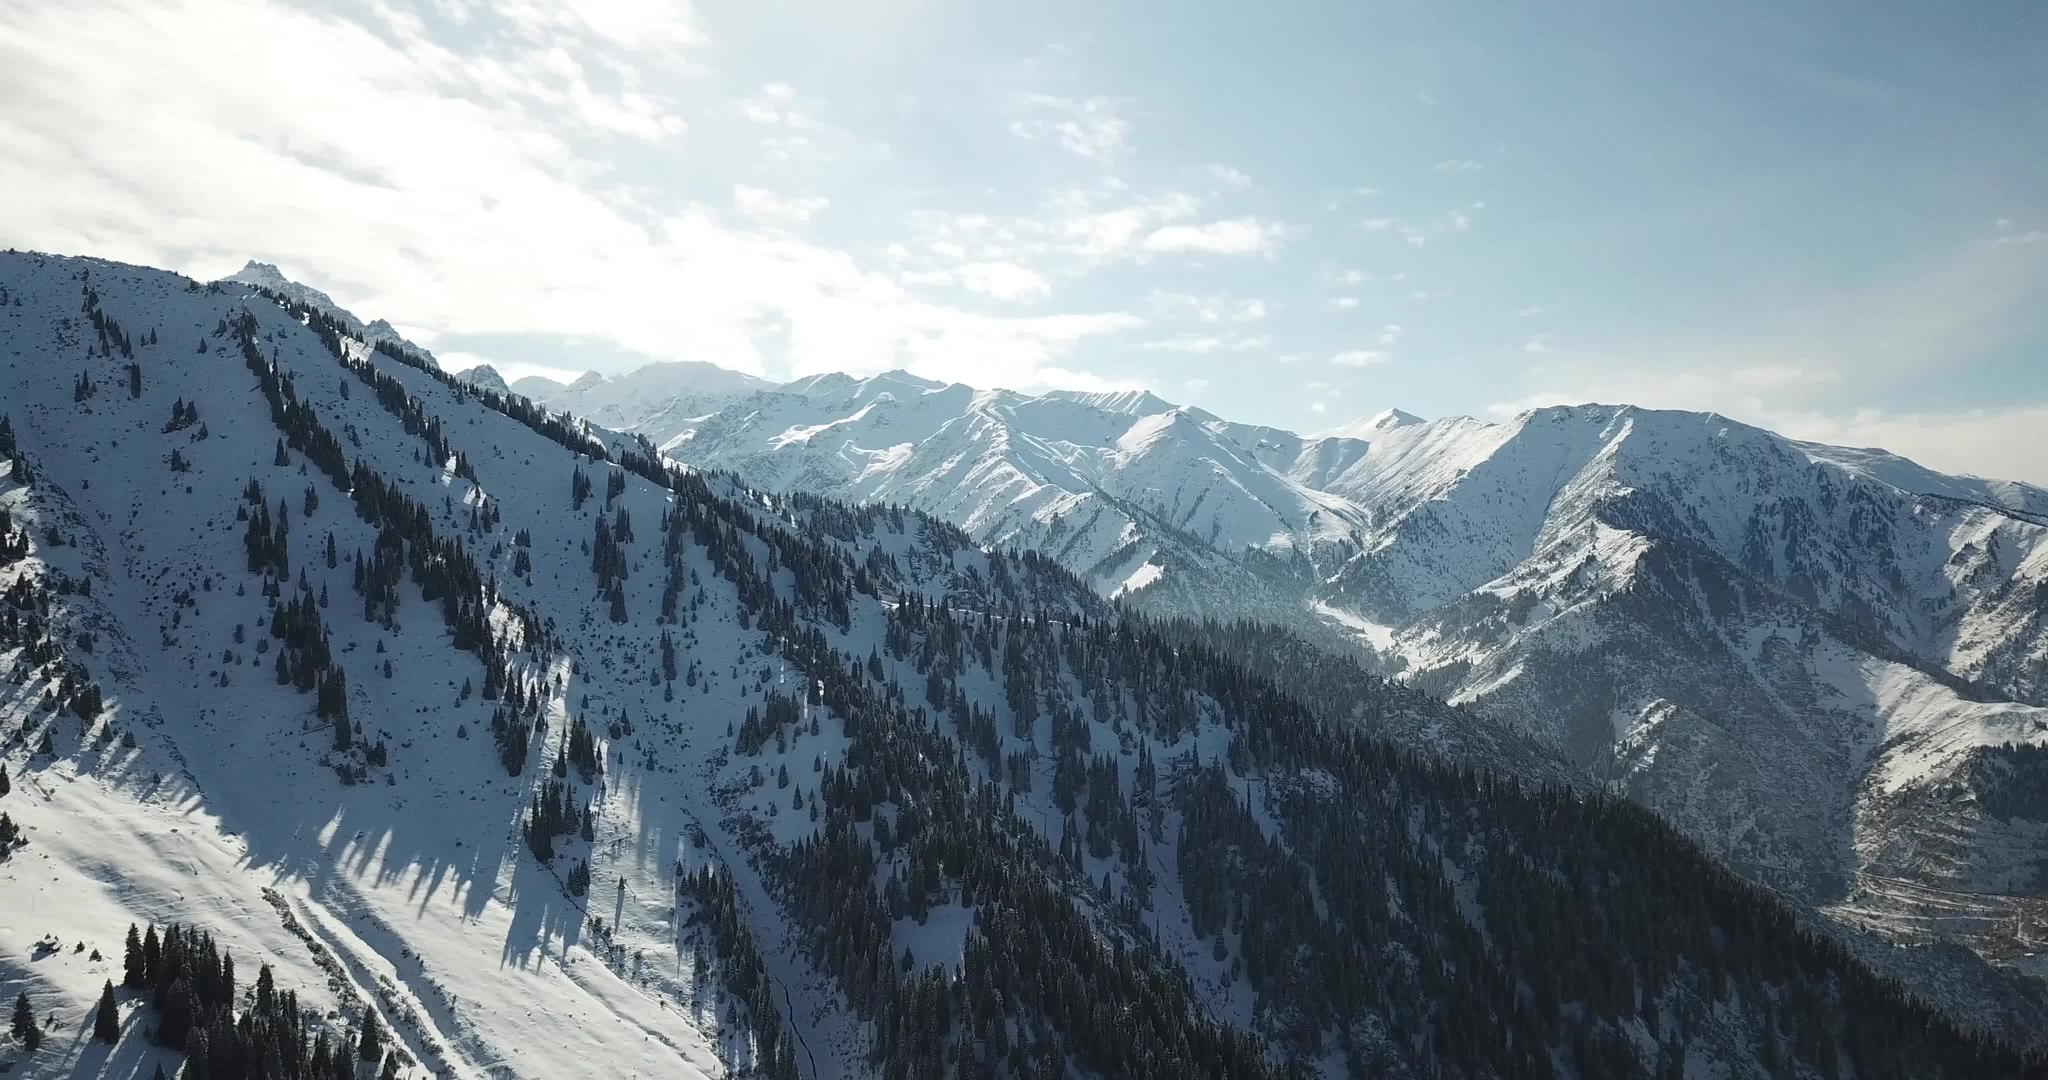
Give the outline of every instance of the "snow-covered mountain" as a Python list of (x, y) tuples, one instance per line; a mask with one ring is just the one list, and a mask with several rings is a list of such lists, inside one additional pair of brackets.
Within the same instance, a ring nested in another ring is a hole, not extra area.
[[(2028, 485), (1938, 474), (1889, 453), (1799, 443), (1716, 415), (1597, 405), (1533, 410), (1499, 423), (1459, 417), (1428, 421), (1394, 409), (1318, 437), (1232, 422), (1146, 394), (1021, 394), (941, 384), (898, 372), (866, 379), (820, 376), (742, 399), (707, 419), (639, 429), (680, 460), (733, 471), (757, 486), (903, 504), (948, 518), (982, 541), (1048, 552), (1106, 594), (1160, 613), (1284, 621), (1370, 648), (1384, 669), (1522, 732), (1673, 819), (1746, 872), (1859, 920), (1911, 938), (1952, 930), (1998, 958), (2011, 958), (2048, 893), (2048, 810), (1997, 813), (1995, 785), (2036, 783), (2037, 760), (1998, 747), (2048, 745), (2048, 493)], [(1967, 919), (1942, 914), (1967, 893)]]
[(389, 323), (381, 318), (365, 323), (333, 300), (328, 294), (316, 288), (290, 279), (275, 265), (251, 259), (239, 271), (220, 280), (224, 283), (235, 283), (256, 286), (327, 313), (353, 334), (373, 344), (386, 343), (403, 346), (432, 363), (434, 359), (429, 351), (407, 340)]
[(671, 432), (687, 426), (742, 397), (774, 386), (765, 380), (694, 360), (651, 363), (614, 378), (591, 371), (564, 385), (537, 375), (523, 378), (509, 386), (487, 364), (461, 373), (457, 377), (481, 388), (520, 394), (554, 411), (566, 411), (599, 426), (622, 433)]
[[(761, 491), (656, 458), (643, 440), (562, 422), (557, 411), (465, 383), (293, 296), (97, 261), (6, 253), (0, 267), (0, 767), (0, 991), (25, 993), (42, 1048), (0, 1050), (14, 1076), (146, 1076), (204, 1045), (213, 1075), (348, 1073), (466, 1077), (651, 1075), (1112, 1077), (1782, 1075), (2040, 1077), (2048, 1062), (1956, 1029), (1633, 804), (1505, 779), (1427, 754), (1433, 729), (1468, 730), (1475, 716), (1269, 630), (1221, 649), (1222, 628), (1125, 616), (1046, 556), (986, 551), (960, 529), (912, 511)], [(1131, 467), (1176, 476), (1155, 450), (1221, 422), (1180, 415), (1113, 441)], [(129, 923), (202, 925), (236, 961), (231, 980), (211, 949), (121, 947)], [(1077, 428), (1091, 412), (1157, 419), (1149, 402), (1064, 396), (1043, 407)], [(2025, 1032), (2025, 1005), (1968, 1021)], [(1540, 723), (1492, 730), (1500, 754)], [(1248, 491), (1286, 492), (1244, 464)]]
[(508, 388), (511, 392), (537, 401), (541, 401), (566, 389), (568, 385), (543, 376), (529, 375), (511, 382)]
[(509, 394), (513, 391), (497, 370), (489, 364), (481, 364), (455, 373), (455, 378), (480, 389), (493, 391), (502, 394)]

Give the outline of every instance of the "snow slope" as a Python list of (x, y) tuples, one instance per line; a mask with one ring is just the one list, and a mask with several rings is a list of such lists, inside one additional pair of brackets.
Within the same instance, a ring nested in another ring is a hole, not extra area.
[[(582, 425), (454, 379), (287, 296), (85, 259), (0, 255), (0, 348), (12, 454), (0, 494), (10, 524), (0, 594), (37, 632), (0, 650), (0, 755), (15, 786), (1, 804), (30, 838), (0, 862), (0, 990), (27, 989), (53, 1021), (49, 1046), (11, 1061), (17, 1075), (148, 1076), (147, 1007), (125, 1002), (126, 1034), (110, 1051), (86, 1040), (89, 1008), (128, 921), (201, 921), (250, 969), (266, 961), (336, 1029), (376, 1009), (418, 1072), (458, 1077), (623, 1075), (860, 1077), (937, 1069), (962, 1052), (1009, 1075), (1059, 1074), (1417, 1076), (1543, 1059), (1570, 1077), (1583, 1050), (1701, 1075), (1754, 1073), (1759, 1039), (1790, 1024), (1785, 1053), (1868, 1054), (1874, 1040), (1941, 1075), (1981, 1075), (2006, 1052), (1910, 1039), (1939, 1024), (1843, 958), (1784, 932), (1790, 913), (1741, 886), (1640, 810), (1477, 781), (1311, 712), (1228, 652), (1126, 621), (1047, 558), (990, 553), (964, 531), (906, 512), (769, 493), (659, 463), (646, 439)], [(1071, 437), (1016, 451), (1032, 468), (1128, 472), (1159, 492), (1127, 518), (1186, 532), (1206, 521), (1205, 481), (1276, 516), (1343, 508), (1274, 479), (1201, 417), (1127, 398), (1030, 402), (901, 381), (826, 389), (878, 414), (1010, 425), (1019, 409), (1044, 409)], [(1297, 642), (1267, 638), (1265, 662), (1393, 730), (1464, 729), (1475, 717), (1355, 669), (1337, 678)], [(1564, 913), (1601, 928), (1556, 966), (1520, 892), (1555, 873), (1580, 882)], [(589, 815), (537, 857), (523, 834), (537, 796), (560, 786)], [(290, 685), (313, 653), (281, 636), (285, 619), (318, 618), (320, 694)], [(1900, 722), (1930, 761), (1967, 749), (1945, 726)], [(1729, 998), (1675, 1023), (1712, 971), (1731, 982)], [(1843, 1003), (1833, 1020), (1765, 1007), (1792, 994)], [(1617, 971), (1645, 978), (1648, 1018), (1607, 991)], [(1109, 413), (1129, 418), (1115, 439), (1089, 450), (1082, 427)], [(1555, 1008), (1540, 1022), (1515, 988), (1541, 980)], [(731, 883), (730, 906), (687, 882), (715, 869)], [(1644, 937), (1643, 910), (1665, 911), (1683, 933)], [(1371, 993), (1331, 973), (1371, 971)], [(1220, 459), (1190, 467), (1187, 445)]]
[(264, 263), (251, 259), (239, 271), (220, 280), (224, 283), (253, 285), (290, 298), (296, 302), (327, 312), (356, 336), (373, 344), (385, 342), (404, 346), (431, 361), (433, 354), (407, 340), (385, 320), (378, 319), (366, 324), (319, 289), (290, 279), (274, 264)]
[[(1143, 393), (1025, 395), (944, 385), (898, 372), (863, 380), (823, 375), (740, 399), (711, 417), (639, 429), (680, 460), (733, 471), (757, 486), (901, 503), (950, 519), (980, 540), (1043, 550), (1120, 602), (1170, 614), (1271, 620), (1371, 651), (1390, 672), (1532, 734), (1672, 818), (1758, 876), (1825, 900), (1879, 865), (1929, 885), (2048, 895), (2047, 865), (2022, 852), (2018, 869), (1985, 872), (1986, 858), (1928, 859), (1924, 830), (1970, 836), (1946, 815), (1873, 814), (1899, 783), (1920, 792), (1940, 789), (1997, 742), (2041, 740), (2012, 710), (2048, 705), (2048, 493), (2028, 485), (1938, 474), (1884, 451), (1804, 444), (1714, 415), (1597, 405), (1539, 409), (1493, 424), (1459, 416), (1427, 422), (1395, 409), (1316, 438), (1235, 423)], [(1954, 685), (1955, 704), (1938, 711), (1958, 734), (1955, 751), (1908, 769), (1889, 736), (1895, 698), (1921, 703)], [(1845, 650), (1862, 660), (1849, 666), (1821, 659)]]

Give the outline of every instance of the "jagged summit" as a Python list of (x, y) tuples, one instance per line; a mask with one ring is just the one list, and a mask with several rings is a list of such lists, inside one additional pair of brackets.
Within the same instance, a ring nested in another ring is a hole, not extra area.
[(251, 259), (238, 271), (219, 280), (257, 285), (334, 313), (353, 330), (360, 332), (365, 327), (362, 322), (339, 305), (325, 292), (287, 277), (276, 264)]
[(241, 269), (233, 274), (225, 276), (222, 280), (240, 281), (282, 290), (295, 287), (296, 283), (284, 275), (276, 264), (249, 259)]
[(1050, 399), (1071, 401), (1108, 412), (1140, 416), (1153, 415), (1181, 408), (1149, 391), (1139, 390), (1091, 392), (1087, 391), (1055, 390), (1043, 395)]
[(489, 364), (482, 364), (455, 373), (455, 378), (480, 388), (495, 391), (499, 393), (510, 393), (511, 389), (498, 371)]
[(1426, 423), (1423, 418), (1396, 408), (1390, 408), (1324, 432), (1320, 437), (1370, 439), (1387, 432)]
[(433, 363), (431, 352), (407, 340), (386, 320), (379, 318), (366, 324), (353, 313), (341, 306), (322, 290), (287, 277), (275, 264), (249, 259), (240, 270), (219, 280), (254, 285), (327, 312), (352, 332), (373, 344), (384, 342), (401, 346)]

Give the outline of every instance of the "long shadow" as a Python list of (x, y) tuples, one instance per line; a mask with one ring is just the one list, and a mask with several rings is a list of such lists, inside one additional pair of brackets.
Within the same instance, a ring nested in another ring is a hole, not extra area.
[[(132, 1005), (123, 1011), (118, 1041), (111, 1046), (91, 1037), (93, 1015), (91, 1009), (77, 1022), (73, 1043), (74, 1062), (68, 1076), (77, 1080), (149, 1080), (160, 1064), (166, 1076), (176, 1076), (183, 1059), (179, 1053), (156, 1046), (148, 1039), (148, 1009)], [(41, 1075), (32, 1071), (26, 1075)]]
[(553, 950), (559, 957), (580, 942), (587, 916), (585, 910), (567, 896), (555, 875), (530, 859), (522, 859), (517, 862), (511, 886), (513, 915), (501, 954), (501, 964), (529, 969), (538, 955)]

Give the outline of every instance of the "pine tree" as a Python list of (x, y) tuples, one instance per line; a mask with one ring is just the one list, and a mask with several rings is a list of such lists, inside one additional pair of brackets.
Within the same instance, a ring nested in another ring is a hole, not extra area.
[(141, 989), (147, 985), (147, 970), (142, 941), (135, 925), (131, 923), (127, 932), (124, 956), (124, 986), (133, 989)]
[(159, 981), (158, 976), (162, 969), (163, 948), (153, 923), (145, 931), (142, 944), (144, 960), (144, 982), (146, 986), (154, 986)]
[(93, 1037), (108, 1044), (117, 1042), (120, 1034), (118, 1010), (115, 1001), (112, 982), (109, 980), (104, 983), (102, 992), (95, 1015)]
[(261, 1016), (271, 1016), (276, 1008), (276, 995), (273, 976), (270, 968), (265, 964), (259, 967), (256, 989), (255, 1011)]
[(386, 1052), (380, 1074), (380, 1080), (397, 1080), (400, 1068), (396, 1050)]
[(205, 1029), (194, 1029), (186, 1043), (186, 1060), (184, 1068), (180, 1075), (180, 1080), (210, 1080), (211, 1073), (210, 1048)]
[(4, 764), (0, 764), (0, 797), (3, 797), (10, 793), (12, 785), (5, 768)]
[(27, 1032), (35, 1026), (34, 1014), (27, 994), (24, 990), (18, 995), (12, 1015), (11, 1034), (15, 1039), (25, 1039)]
[(366, 1007), (364, 1024), (359, 1044), (358, 1053), (361, 1060), (375, 1062), (381, 1058), (383, 1051), (382, 1047), (383, 1037), (375, 1011)]

